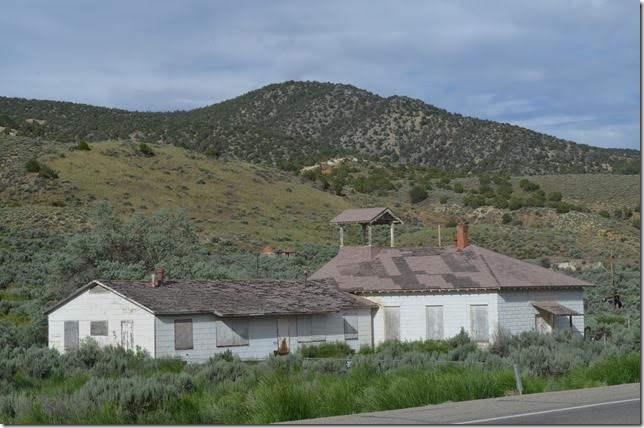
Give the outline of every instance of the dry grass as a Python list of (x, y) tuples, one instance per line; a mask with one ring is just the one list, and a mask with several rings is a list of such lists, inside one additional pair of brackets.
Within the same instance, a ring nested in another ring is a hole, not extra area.
[(91, 144), (92, 150), (65, 152), (65, 158), (50, 154), (44, 157), (44, 162), (58, 172), (61, 185), (47, 194), (49, 201), (63, 199), (68, 188), (75, 187), (74, 196), (87, 206), (93, 198), (109, 200), (117, 211), (125, 215), (137, 211), (151, 213), (161, 208), (185, 210), (192, 220), (201, 227), (207, 237), (240, 238), (268, 243), (284, 241), (305, 242), (331, 242), (335, 240), (332, 229), (327, 226), (328, 219), (351, 205), (341, 198), (312, 188), (304, 184), (297, 178), (263, 167), (237, 161), (225, 162), (211, 159), (177, 147), (152, 145), (156, 156), (146, 157), (137, 153), (133, 144), (112, 142)]

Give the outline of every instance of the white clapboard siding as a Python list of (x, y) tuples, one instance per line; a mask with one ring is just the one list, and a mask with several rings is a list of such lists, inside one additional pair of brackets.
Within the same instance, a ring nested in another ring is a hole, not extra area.
[(498, 297), (496, 293), (440, 293), (393, 294), (364, 296), (380, 305), (373, 318), (373, 332), (375, 345), (382, 343), (385, 339), (385, 307), (399, 307), (400, 341), (424, 340), (428, 339), (427, 330), (427, 306), (442, 306), (443, 320), (443, 334), (445, 338), (453, 337), (459, 333), (461, 328), (470, 334), (470, 305), (488, 305), (489, 337), (492, 338), (498, 327), (498, 318), (497, 309)]
[[(499, 327), (505, 332), (512, 334), (517, 334), (523, 331), (533, 331), (535, 327), (535, 315), (539, 312), (532, 306), (531, 302), (546, 301), (553, 301), (575, 310), (580, 314), (584, 314), (583, 297), (583, 289), (573, 289), (571, 290), (527, 290), (503, 291), (499, 293)], [(573, 316), (573, 333), (581, 335), (584, 330), (584, 316)], [(569, 329), (569, 317), (557, 316), (555, 329)]]
[[(278, 347), (277, 339), (278, 335), (277, 326), (278, 318), (282, 318), (283, 328), (288, 327), (288, 344), (290, 352), (296, 352), (301, 345), (313, 345), (326, 342), (345, 342), (343, 313), (332, 313), (322, 315), (307, 315), (302, 318), (311, 329), (305, 331), (308, 340), (312, 336), (319, 340), (315, 342), (299, 342), (297, 318), (303, 316), (263, 316), (243, 317), (248, 323), (248, 341), (247, 345), (227, 346), (218, 346), (217, 333), (222, 327), (218, 327), (218, 323), (222, 321), (214, 315), (201, 314), (190, 316), (185, 315), (177, 316), (158, 316), (156, 323), (156, 356), (175, 356), (191, 362), (203, 362), (216, 353), (221, 353), (229, 350), (243, 359), (262, 359), (272, 355)], [(371, 309), (361, 309), (347, 312), (357, 316), (358, 335), (357, 339), (346, 340), (347, 344), (357, 351), (362, 344), (371, 346)], [(191, 318), (193, 322), (193, 349), (187, 350), (174, 350), (174, 320)], [(286, 336), (282, 330), (280, 337)]]
[(154, 335), (154, 315), (137, 305), (99, 286), (95, 286), (55, 310), (48, 315), (48, 327), (49, 347), (64, 352), (64, 327), (65, 321), (78, 321), (78, 331), (80, 341), (90, 336), (90, 321), (107, 321), (108, 335), (92, 337), (101, 345), (121, 345), (122, 335), (122, 321), (131, 321), (132, 333), (126, 336), (132, 337), (134, 346), (138, 346), (149, 352), (151, 356), (155, 356)]

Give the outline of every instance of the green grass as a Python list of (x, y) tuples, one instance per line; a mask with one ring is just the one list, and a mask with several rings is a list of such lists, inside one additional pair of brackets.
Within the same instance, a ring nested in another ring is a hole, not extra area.
[(306, 358), (340, 358), (350, 356), (354, 351), (346, 343), (340, 342), (334, 342), (330, 343), (325, 343), (318, 345), (304, 345), (297, 350), (299, 354)]
[[(46, 224), (48, 229), (56, 229), (61, 223), (73, 230), (87, 222), (87, 210), (95, 198), (109, 200), (117, 211), (124, 216), (138, 210), (149, 214), (163, 207), (186, 211), (193, 221), (204, 230), (204, 241), (212, 238), (239, 239), (245, 243), (270, 244), (280, 247), (307, 242), (327, 243), (335, 241), (334, 230), (328, 226), (328, 220), (352, 204), (342, 198), (313, 188), (301, 178), (269, 168), (238, 161), (225, 162), (209, 158), (204, 155), (173, 146), (151, 145), (156, 156), (147, 157), (137, 154), (137, 146), (129, 143), (104, 142), (91, 144), (91, 151), (69, 151), (66, 144), (39, 143), (36, 147), (41, 154), (38, 160), (58, 173), (59, 178), (45, 183), (26, 173), (23, 164), (13, 172), (12, 184), (17, 190), (10, 198), (11, 205), (0, 210), (0, 217), (8, 223), (28, 228), (33, 224)], [(13, 153), (7, 146), (32, 153), (29, 141), (5, 139), (0, 148)], [(40, 188), (39, 192), (21, 192), (27, 186)]]
[[(4, 423), (39, 424), (260, 424), (364, 412), (387, 410), (458, 401), (513, 395), (517, 393), (512, 368), (500, 368), (444, 362), (440, 364), (418, 365), (407, 363), (396, 368), (382, 369), (372, 365), (356, 364), (350, 370), (323, 371), (294, 364), (294, 357), (274, 359), (254, 364), (218, 358), (202, 364), (187, 364), (174, 360), (151, 360), (142, 355), (130, 355), (114, 349), (104, 352), (88, 348), (64, 358), (51, 353), (32, 349), (23, 354), (23, 359), (49, 355), (59, 366), (49, 374), (36, 378), (19, 371), (6, 379), (7, 373), (0, 370), (0, 384), (7, 393), (0, 398), (0, 421)], [(600, 358), (587, 366), (578, 366), (559, 376), (545, 377), (522, 374), (525, 393), (638, 382), (640, 378), (640, 353), (633, 353)], [(127, 356), (129, 375), (103, 373), (93, 368), (83, 369), (74, 365), (94, 355), (98, 362), (120, 361)], [(397, 350), (415, 355), (426, 354), (439, 345), (429, 341), (398, 346)], [(375, 350), (383, 359), (396, 347), (391, 344), (383, 350)], [(15, 362), (29, 369), (36, 360), (28, 364), (21, 360)], [(213, 369), (219, 370), (217, 377), (209, 376)]]

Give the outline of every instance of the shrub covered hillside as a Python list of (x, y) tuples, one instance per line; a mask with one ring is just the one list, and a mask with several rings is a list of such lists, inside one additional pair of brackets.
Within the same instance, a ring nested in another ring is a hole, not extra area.
[(516, 126), (461, 116), (410, 98), (397, 96), (384, 98), (349, 85), (313, 82), (291, 82), (267, 86), (227, 101), (195, 110), (166, 113), (142, 113), (62, 102), (42, 101), (0, 97), (0, 125), (5, 132), (69, 142), (84, 139), (95, 141), (111, 139), (134, 139), (146, 142), (163, 142), (191, 148), (217, 156), (230, 156), (258, 163), (269, 163), (287, 169), (292, 169), (337, 155), (348, 154), (374, 159), (433, 166), (448, 170), (469, 170), (478, 172), (501, 171), (520, 174), (533, 174), (608, 171), (626, 173), (639, 173), (639, 152), (631, 150), (604, 149), (577, 144)]
[(68, 236), (39, 229), (18, 230), (0, 226), (0, 423), (25, 423), (112, 424), (121, 423), (265, 423), (365, 411), (373, 411), (458, 400), (501, 396), (515, 393), (511, 362), (520, 364), (526, 393), (639, 381), (640, 336), (639, 263), (616, 261), (613, 272), (582, 269), (578, 274), (598, 284), (586, 293), (588, 312), (586, 319), (592, 331), (587, 340), (562, 334), (547, 336), (529, 333), (514, 337), (499, 336), (487, 350), (479, 349), (464, 333), (445, 341), (381, 344), (376, 350), (362, 349), (355, 356), (348, 347), (338, 344), (303, 348), (298, 355), (271, 357), (261, 362), (242, 362), (228, 354), (216, 356), (205, 364), (187, 364), (173, 359), (154, 359), (118, 348), (100, 349), (90, 341), (76, 351), (63, 355), (46, 348), (47, 328), (44, 308), (94, 278), (121, 279), (144, 279), (154, 266), (163, 265), (169, 278), (296, 278), (312, 272), (336, 254), (337, 246), (301, 244), (295, 257), (259, 257), (225, 243), (202, 243), (195, 225), (183, 214), (162, 210), (150, 215), (139, 213), (122, 218), (106, 202), (98, 202), (85, 228)]
[[(514, 338), (504, 338), (488, 350), (481, 350), (463, 333), (445, 342), (385, 343), (373, 352), (367, 351), (334, 359), (308, 359), (299, 355), (272, 357), (257, 363), (243, 362), (229, 353), (219, 354), (202, 364), (188, 364), (172, 359), (152, 359), (143, 354), (116, 348), (100, 349), (95, 343), (87, 342), (78, 350), (62, 355), (44, 348), (0, 348), (0, 422), (24, 424), (169, 424), (231, 424), (266, 423), (408, 407), (517, 394), (511, 364), (515, 360), (521, 367), (525, 393), (635, 382), (640, 380), (639, 346), (633, 344), (620, 346), (607, 342), (590, 342), (563, 336), (544, 336), (524, 334)], [(315, 355), (328, 354), (328, 350), (316, 351), (310, 348), (305, 353)]]

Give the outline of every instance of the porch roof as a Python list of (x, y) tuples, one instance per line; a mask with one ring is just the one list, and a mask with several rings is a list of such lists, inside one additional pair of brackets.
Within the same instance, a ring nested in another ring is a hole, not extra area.
[(568, 316), (572, 316), (581, 315), (580, 313), (574, 310), (556, 302), (546, 301), (542, 301), (540, 302), (532, 302), (532, 305), (536, 308), (544, 311), (554, 315)]

